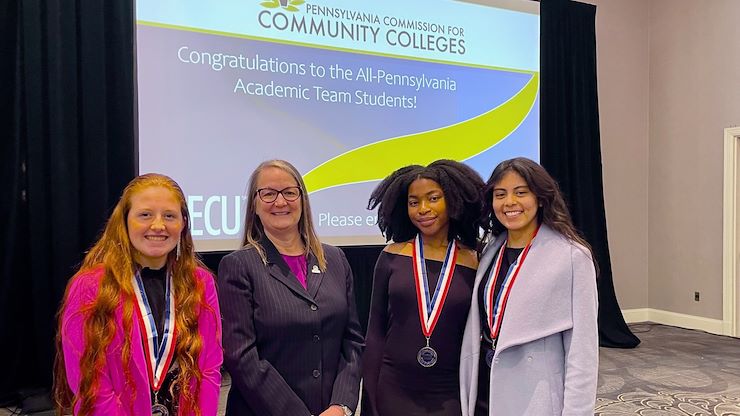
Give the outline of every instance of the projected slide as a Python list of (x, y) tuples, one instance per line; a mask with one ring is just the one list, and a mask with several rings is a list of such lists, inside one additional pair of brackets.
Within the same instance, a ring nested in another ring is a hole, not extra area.
[(539, 16), (531, 1), (507, 0), (505, 8), (455, 1), (420, 1), (254, 0), (207, 2), (192, 0), (166, 1), (136, 1), (139, 146), (139, 172), (165, 172), (180, 183), (187, 195), (193, 233), (198, 250), (227, 250), (237, 248), (241, 237), (248, 176), (261, 161), (276, 158), (288, 160), (300, 170), (309, 189), (314, 220), (323, 241), (336, 244), (382, 244), (374, 213), (366, 209), (368, 196), (380, 179), (407, 164), (427, 164), (442, 157), (466, 162), (487, 178), (498, 161), (519, 155), (539, 160)]

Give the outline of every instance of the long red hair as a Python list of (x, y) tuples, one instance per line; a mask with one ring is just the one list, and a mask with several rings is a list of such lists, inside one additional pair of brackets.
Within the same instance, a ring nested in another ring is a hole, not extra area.
[[(117, 308), (122, 304), (124, 340), (121, 356), (126, 384), (133, 401), (136, 391), (130, 369), (131, 351), (131, 334), (134, 310), (134, 288), (131, 280), (137, 269), (133, 255), (135, 250), (130, 241), (127, 226), (127, 219), (131, 206), (131, 200), (134, 195), (150, 187), (160, 187), (170, 190), (180, 204), (184, 224), (180, 237), (180, 254), (178, 258), (174, 250), (168, 254), (167, 267), (172, 274), (176, 313), (175, 326), (178, 335), (176, 341), (176, 361), (179, 366), (179, 374), (174, 383), (174, 391), (179, 391), (179, 405), (181, 412), (193, 412), (197, 415), (202, 414), (198, 405), (199, 388), (202, 374), (198, 366), (198, 358), (204, 344), (198, 332), (198, 318), (200, 311), (212, 310), (205, 301), (204, 287), (195, 276), (197, 266), (206, 267), (195, 257), (189, 226), (189, 216), (185, 197), (179, 185), (169, 177), (159, 174), (145, 174), (134, 179), (126, 186), (99, 239), (87, 253), (78, 272), (70, 280), (58, 313), (58, 329), (56, 337), (56, 349), (53, 392), (58, 414), (71, 411), (79, 403), (79, 415), (89, 415), (93, 410), (99, 375), (106, 363), (106, 349), (113, 339), (116, 329), (114, 314)], [(84, 325), (85, 347), (80, 360), (80, 378), (79, 393), (76, 397), (68, 385), (62, 348), (62, 312), (67, 308), (69, 289), (72, 281), (80, 275), (98, 267), (104, 267), (104, 272), (96, 299), (82, 309), (87, 319)]]

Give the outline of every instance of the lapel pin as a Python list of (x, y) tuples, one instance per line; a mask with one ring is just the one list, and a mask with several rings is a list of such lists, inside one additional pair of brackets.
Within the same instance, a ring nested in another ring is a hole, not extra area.
[(320, 270), (318, 266), (317, 265), (313, 265), (311, 272), (315, 274), (320, 274)]

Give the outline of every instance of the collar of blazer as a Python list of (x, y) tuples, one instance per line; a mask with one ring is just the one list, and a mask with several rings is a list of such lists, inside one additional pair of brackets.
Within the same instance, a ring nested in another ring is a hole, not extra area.
[(265, 250), (270, 274), (272, 276), (284, 284), (296, 294), (301, 297), (313, 302), (315, 298), (324, 275), (324, 273), (313, 273), (313, 270), (318, 269), (318, 264), (314, 255), (309, 252), (307, 260), (307, 273), (306, 280), (307, 286), (305, 289), (300, 283), (297, 278), (292, 272), (273, 243), (264, 235), (260, 241), (260, 243)]
[[(529, 253), (512, 290), (505, 313), (503, 325), (497, 346), (497, 354), (510, 347), (523, 344), (568, 329), (572, 326), (571, 316), (565, 312), (570, 310), (570, 298), (562, 298), (571, 292), (569, 283), (571, 276), (563, 276), (563, 272), (570, 272), (571, 255), (570, 251), (571, 245), (560, 234), (543, 224), (533, 242)], [(476, 278), (475, 288), (477, 290), (502, 245), (506, 243), (507, 233), (502, 233), (486, 246), (482, 255)], [(566, 261), (569, 267), (561, 268), (556, 266)], [(553, 305), (555, 309), (548, 308)]]

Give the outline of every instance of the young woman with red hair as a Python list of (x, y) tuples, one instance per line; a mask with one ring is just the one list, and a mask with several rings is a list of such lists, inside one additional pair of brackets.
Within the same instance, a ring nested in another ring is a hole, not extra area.
[(100, 238), (87, 254), (79, 270), (69, 282), (59, 313), (54, 394), (60, 413), (72, 412), (77, 415), (215, 415), (218, 407), (222, 359), (220, 312), (213, 277), (195, 256), (189, 227), (186, 200), (180, 187), (168, 176), (147, 173), (132, 180), (125, 189)]

